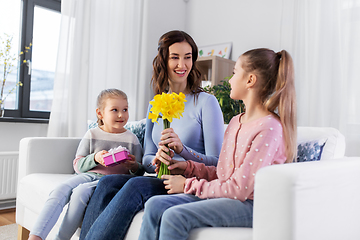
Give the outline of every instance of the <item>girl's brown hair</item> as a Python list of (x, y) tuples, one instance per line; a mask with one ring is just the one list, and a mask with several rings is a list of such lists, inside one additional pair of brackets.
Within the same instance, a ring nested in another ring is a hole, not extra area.
[[(127, 96), (123, 91), (113, 88), (111, 89), (106, 89), (101, 91), (97, 98), (97, 107), (101, 112), (105, 107), (105, 101), (110, 98), (115, 98), (120, 97), (126, 100), (126, 101), (128, 100)], [(99, 126), (105, 125), (101, 119), (97, 118), (97, 122)]]
[(180, 42), (188, 42), (192, 49), (192, 59), (193, 65), (187, 79), (187, 85), (191, 92), (197, 94), (203, 91), (201, 87), (201, 73), (197, 65), (196, 61), (198, 57), (198, 49), (196, 44), (190, 35), (182, 31), (176, 30), (168, 32), (161, 36), (158, 42), (158, 52), (157, 56), (153, 59), (153, 73), (151, 81), (153, 89), (155, 94), (160, 94), (169, 90), (168, 74), (167, 70), (169, 55), (169, 48), (172, 44)]
[(284, 50), (277, 53), (269, 49), (260, 48), (248, 51), (242, 55), (243, 57), (242, 68), (247, 72), (254, 72), (259, 80), (260, 85), (259, 92), (259, 96), (266, 109), (271, 112), (278, 115), (282, 124), (283, 128), (286, 150), (287, 162), (291, 162), (296, 159), (297, 145), (297, 125), (296, 120), (297, 116), (296, 101), (296, 96), (294, 80), (294, 70), (292, 58), (288, 52)]

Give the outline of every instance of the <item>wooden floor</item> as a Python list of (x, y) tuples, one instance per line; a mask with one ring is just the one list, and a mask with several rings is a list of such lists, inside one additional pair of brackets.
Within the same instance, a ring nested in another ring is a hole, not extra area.
[(11, 224), (16, 223), (15, 218), (15, 208), (12, 209), (0, 210), (0, 226), (8, 225)]

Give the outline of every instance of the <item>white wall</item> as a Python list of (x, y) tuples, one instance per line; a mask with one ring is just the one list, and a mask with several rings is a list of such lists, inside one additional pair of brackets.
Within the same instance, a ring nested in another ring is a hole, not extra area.
[[(185, 30), (186, 15), (187, 5), (185, 1), (181, 0), (144, 0), (144, 6), (142, 40), (140, 62), (140, 79), (148, 79), (148, 84), (139, 87), (139, 94), (146, 94), (149, 101), (152, 99), (153, 95), (150, 83), (152, 72), (152, 62), (157, 53), (157, 49), (158, 41), (162, 34), (174, 29)], [(148, 105), (147, 104), (141, 109), (135, 109), (145, 115), (146, 114)]]
[(198, 46), (203, 46), (228, 42), (232, 42), (232, 52), (231, 59), (235, 61), (245, 51), (255, 48), (263, 47), (272, 49), (277, 51), (280, 50), (281, 14), (283, 10), (283, 0), (254, 0), (250, 1), (246, 0), (188, 0), (188, 9), (186, 27), (187, 32), (194, 38)]
[(27, 137), (42, 137), (46, 136), (48, 124), (44, 123), (29, 123), (7, 122), (0, 122), (0, 152), (5, 151), (5, 152), (12, 151), (18, 151), (19, 147), (19, 143), (22, 138)]
[[(275, 0), (188, 0), (187, 9), (186, 30), (194, 39), (198, 46), (203, 46), (228, 42), (232, 42), (232, 52), (231, 59), (235, 61), (241, 54), (250, 49), (263, 47), (272, 49), (275, 51), (285, 49), (294, 57), (294, 42), (295, 37), (293, 32), (294, 20), (295, 1)], [(347, 134), (346, 145), (347, 143), (345, 156), (359, 156), (358, 141), (354, 140), (350, 138), (351, 134)]]

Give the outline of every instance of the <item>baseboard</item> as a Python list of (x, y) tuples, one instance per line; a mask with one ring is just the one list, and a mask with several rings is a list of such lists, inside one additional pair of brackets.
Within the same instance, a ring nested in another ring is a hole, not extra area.
[(0, 200), (0, 210), (15, 208), (16, 206), (16, 200), (15, 198), (13, 199)]

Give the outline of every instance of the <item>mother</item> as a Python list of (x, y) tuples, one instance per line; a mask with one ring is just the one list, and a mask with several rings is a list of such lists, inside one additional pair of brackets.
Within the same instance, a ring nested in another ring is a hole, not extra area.
[[(223, 120), (221, 110), (215, 97), (204, 92), (200, 86), (201, 80), (201, 74), (197, 67), (196, 62), (198, 55), (198, 49), (193, 39), (186, 32), (176, 30), (165, 33), (158, 41), (158, 53), (153, 62), (152, 86), (155, 94), (166, 92), (184, 93), (186, 95), (185, 110), (182, 118), (173, 120), (169, 129), (164, 130), (161, 121), (157, 124), (148, 119), (146, 124), (143, 165), (148, 173), (154, 172), (153, 160), (162, 158), (170, 160), (169, 156), (165, 154), (166, 149), (165, 144), (174, 152), (170, 155), (175, 159), (182, 161), (189, 159), (209, 165), (216, 165), (223, 140)], [(144, 203), (153, 195), (167, 194), (162, 180), (154, 177), (134, 177), (134, 175), (142, 175), (141, 165), (138, 170), (133, 176), (123, 175), (112, 175), (101, 178), (86, 210), (81, 231), (80, 239), (123, 239), (135, 214), (144, 208)]]

